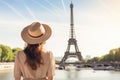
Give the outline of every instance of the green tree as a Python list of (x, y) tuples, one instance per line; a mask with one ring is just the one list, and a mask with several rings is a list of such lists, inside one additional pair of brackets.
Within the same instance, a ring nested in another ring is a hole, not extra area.
[(0, 62), (1, 60), (2, 50), (0, 46)]
[(95, 57), (91, 60), (94, 62), (98, 62), (99, 61), (99, 57)]
[(115, 61), (115, 53), (111, 51), (110, 51), (108, 55), (108, 61)]
[(118, 48), (115, 53), (115, 61), (120, 61), (120, 48)]
[(9, 47), (1, 44), (0, 47), (0, 61), (2, 62), (11, 61), (12, 59), (13, 54), (12, 53), (12, 49)]
[(93, 57), (92, 59), (88, 59), (87, 61), (88, 63), (95, 62), (99, 62), (99, 57)]
[(13, 48), (12, 51), (14, 56), (13, 57), (13, 62), (15, 59), (15, 57), (18, 52), (22, 50), (21, 48)]
[(102, 56), (100, 61), (110, 62), (113, 61), (120, 61), (120, 48), (114, 48), (116, 49), (111, 49), (108, 54), (106, 54)]

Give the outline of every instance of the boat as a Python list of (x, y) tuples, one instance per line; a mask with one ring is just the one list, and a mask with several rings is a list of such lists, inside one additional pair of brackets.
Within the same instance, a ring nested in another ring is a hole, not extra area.
[(0, 63), (0, 70), (9, 70), (14, 68), (14, 63), (9, 63), (3, 62), (5, 63)]
[(107, 65), (106, 70), (113, 70), (116, 69), (112, 66), (108, 66)]
[(95, 70), (114, 70), (115, 68), (111, 66), (96, 66), (92, 68)]

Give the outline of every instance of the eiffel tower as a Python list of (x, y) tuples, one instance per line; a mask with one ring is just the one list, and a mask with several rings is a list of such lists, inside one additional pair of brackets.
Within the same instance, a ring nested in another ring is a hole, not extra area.
[[(73, 24), (73, 4), (72, 4), (72, 1), (70, 5), (70, 11), (71, 11), (70, 17), (71, 17), (71, 24), (70, 24), (70, 29), (71, 31), (70, 31), (70, 37), (68, 41), (68, 46), (67, 46), (67, 50), (66, 50), (64, 57), (62, 58), (62, 60), (61, 60), (59, 65), (60, 67), (65, 67), (66, 62), (65, 62), (69, 57), (75, 57), (75, 58), (78, 58), (79, 61), (81, 61), (82, 60), (81, 52), (79, 51), (79, 48), (78, 48), (77, 41), (75, 37), (74, 24)], [(75, 49), (75, 52), (72, 52), (70, 50), (71, 49), (71, 46), (74, 46)], [(73, 63), (69, 63), (69, 64), (73, 64)], [(68, 63), (67, 63), (68, 64)]]

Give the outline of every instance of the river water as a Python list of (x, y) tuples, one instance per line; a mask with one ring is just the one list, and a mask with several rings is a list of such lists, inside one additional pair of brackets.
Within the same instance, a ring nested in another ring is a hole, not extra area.
[[(54, 80), (120, 80), (120, 71), (107, 71), (101, 70), (97, 71), (90, 69), (82, 69), (79, 71), (72, 70), (70, 71), (60, 70), (56, 70), (56, 73), (54, 77)], [(10, 70), (6, 71), (0, 71), (0, 80), (14, 80), (13, 74), (13, 70)]]

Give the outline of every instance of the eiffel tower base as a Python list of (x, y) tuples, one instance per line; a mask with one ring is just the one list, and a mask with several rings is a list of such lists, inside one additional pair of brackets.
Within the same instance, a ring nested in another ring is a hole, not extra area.
[(59, 69), (65, 69), (65, 66), (70, 65), (76, 65), (80, 64), (80, 62), (74, 63), (75, 62), (71, 63), (66, 63), (65, 61), (70, 57), (78, 58), (79, 61), (83, 60), (82, 59), (81, 53), (79, 52), (69, 53), (71, 52), (65, 52), (65, 54), (61, 61), (59, 65)]

